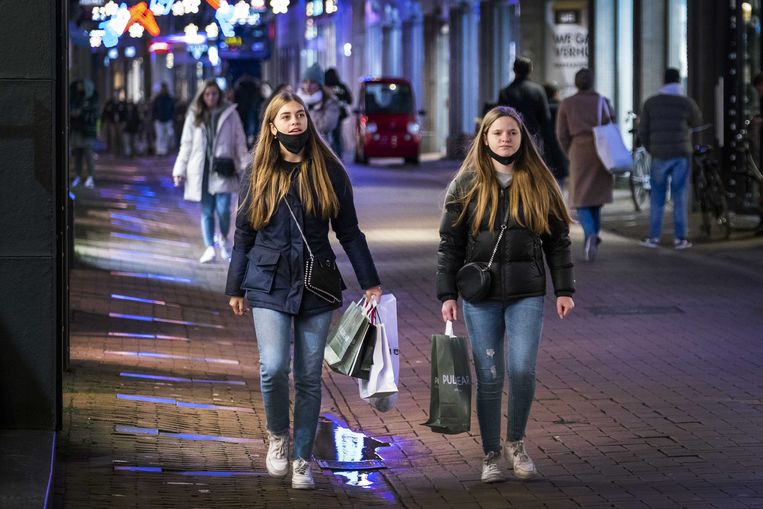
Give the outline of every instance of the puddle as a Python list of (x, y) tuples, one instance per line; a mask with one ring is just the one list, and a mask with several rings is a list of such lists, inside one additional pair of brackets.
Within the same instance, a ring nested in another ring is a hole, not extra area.
[(333, 470), (335, 474), (346, 478), (349, 485), (367, 488), (384, 483), (381, 475), (373, 471), (386, 467), (383, 460), (376, 453), (376, 448), (388, 446), (388, 443), (382, 442), (358, 432), (353, 431), (337, 418), (330, 415), (323, 415), (319, 420), (315, 443), (313, 449), (313, 454), (317, 464), (321, 468)]

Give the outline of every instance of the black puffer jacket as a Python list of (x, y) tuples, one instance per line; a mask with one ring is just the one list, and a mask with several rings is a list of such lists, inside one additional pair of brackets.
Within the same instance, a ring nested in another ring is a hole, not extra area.
[[(287, 206), (282, 201), (275, 211), (270, 223), (260, 230), (254, 230), (249, 222), (248, 215), (249, 203), (244, 203), (239, 209), (236, 219), (236, 229), (225, 293), (230, 296), (245, 296), (250, 306), (272, 309), (294, 315), (310, 315), (341, 307), (341, 303), (330, 304), (304, 289), (304, 261), (308, 251)], [(333, 187), (339, 201), (340, 209), (338, 216), (330, 220), (331, 226), (351, 262), (361, 287), (367, 289), (381, 284), (364, 235), (358, 226), (351, 184), (348, 176), (342, 167), (329, 163), (327, 169)], [(301, 226), (316, 259), (334, 264), (336, 258), (328, 239), (329, 221), (316, 216), (305, 216), (296, 187), (296, 169), (283, 162), (281, 171), (292, 171), (292, 185), (286, 198)], [(247, 175), (242, 181), (241, 197), (247, 197), (246, 186), (250, 179)]]
[[(571, 296), (574, 292), (573, 266), (571, 256), (568, 225), (559, 219), (549, 215), (551, 233), (538, 235), (510, 219), (492, 266), (492, 288), (487, 299), (501, 301), (544, 295), (546, 291), (546, 283), (544, 258), (549, 267), (556, 296)], [(485, 219), (476, 238), (469, 232), (475, 206), (474, 202), (469, 203), (467, 215), (460, 224), (453, 226), (463, 207), (454, 201), (462, 195), (471, 176), (467, 174), (454, 180), (448, 189), (445, 208), (440, 227), (440, 242), (438, 251), (437, 296), (442, 301), (457, 298), (456, 274), (463, 265), (475, 261), (488, 262), (495, 245), (502, 220), (506, 217), (509, 195), (508, 189), (499, 191), (499, 207), (495, 230), (489, 228)]]

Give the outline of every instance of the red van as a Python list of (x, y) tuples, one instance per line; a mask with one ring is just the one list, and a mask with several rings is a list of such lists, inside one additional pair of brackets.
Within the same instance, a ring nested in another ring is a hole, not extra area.
[(403, 78), (389, 77), (369, 77), (361, 80), (359, 92), (358, 107), (354, 112), (356, 116), (355, 139), (356, 137), (355, 162), (366, 164), (371, 157), (403, 157), (406, 163), (419, 164), (421, 137), (419, 118), (423, 111), (417, 112), (412, 88), (409, 81)]

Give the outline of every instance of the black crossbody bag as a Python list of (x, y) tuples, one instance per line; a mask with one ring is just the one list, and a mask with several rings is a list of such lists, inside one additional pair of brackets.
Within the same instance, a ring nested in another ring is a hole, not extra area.
[(302, 237), (308, 251), (309, 257), (305, 260), (304, 277), (304, 282), (305, 288), (327, 302), (332, 303), (341, 303), (342, 293), (342, 288), (341, 275), (335, 263), (331, 260), (327, 260), (323, 262), (316, 260), (305, 236), (286, 198), (284, 200), (291, 215)]
[(456, 274), (456, 285), (461, 296), (466, 300), (473, 303), (479, 302), (485, 299), (490, 292), (492, 285), (492, 275), (490, 271), (496, 253), (508, 224), (509, 214), (508, 210), (489, 261), (487, 263), (483, 262), (472, 262), (464, 265)]

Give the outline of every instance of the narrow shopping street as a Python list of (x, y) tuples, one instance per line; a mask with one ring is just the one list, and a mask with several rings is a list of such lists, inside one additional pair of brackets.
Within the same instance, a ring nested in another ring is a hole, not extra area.
[[(575, 313), (560, 321), (548, 297), (537, 374), (538, 384), (525, 442), (541, 474), (538, 480), (482, 484), (480, 478), (482, 455), (474, 406), (471, 433), (441, 436), (423, 425), (429, 412), (430, 336), (444, 330), (434, 288), (438, 219), (445, 186), (457, 167), (457, 161), (424, 160), (419, 168), (393, 162), (349, 167), (360, 220), (381, 276), (384, 290), (397, 297), (401, 360), (399, 401), (395, 409), (381, 414), (359, 398), (356, 381), (324, 369), (322, 419), (315, 448), (345, 462), (370, 459), (364, 444), (376, 446), (380, 469), (338, 471), (314, 466), (316, 491), (292, 490), (288, 479), (268, 478), (265, 468), (266, 438), (265, 417), (259, 390), (258, 357), (251, 318), (233, 316), (223, 293), (227, 263), (198, 264), (202, 247), (198, 205), (185, 201), (171, 182), (172, 157), (115, 160), (101, 155), (96, 165), (96, 188), (75, 188), (75, 262), (71, 274), (71, 361), (63, 382), (63, 429), (58, 436), (55, 493), (58, 508), (368, 507), (376, 505), (414, 508), (595, 507), (763, 507), (763, 241), (740, 231), (728, 242), (698, 243), (686, 252), (639, 247), (647, 213), (636, 214), (623, 195), (604, 210), (602, 244), (595, 264), (581, 261), (581, 229), (572, 227), (577, 290)], [(361, 295), (350, 265), (337, 242), (335, 247), (346, 283), (345, 305)], [(456, 333), (465, 334), (463, 322), (456, 323)]]

